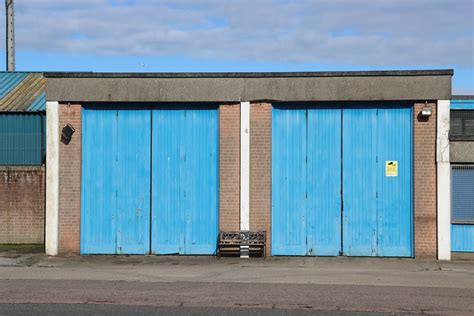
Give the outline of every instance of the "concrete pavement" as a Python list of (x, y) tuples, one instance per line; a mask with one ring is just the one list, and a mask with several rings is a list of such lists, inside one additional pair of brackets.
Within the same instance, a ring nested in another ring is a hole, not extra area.
[(254, 308), (288, 310), (338, 311), (364, 312), (465, 314), (470, 316), (474, 310), (474, 262), (444, 262), (407, 259), (355, 258), (287, 258), (253, 259), (247, 260), (235, 258), (156, 256), (97, 256), (47, 257), (43, 255), (22, 255), (8, 261), (0, 259), (0, 304), (22, 303), (83, 304), (100, 304), (203, 308)]

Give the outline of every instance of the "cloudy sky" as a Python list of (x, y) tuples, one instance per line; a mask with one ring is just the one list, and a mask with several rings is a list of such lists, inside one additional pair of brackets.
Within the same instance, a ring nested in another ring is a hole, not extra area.
[[(454, 94), (474, 94), (474, 0), (220, 0), (15, 0), (17, 53), (17, 70), (80, 71), (166, 71), (305, 71), (454, 68)], [(5, 69), (5, 40), (0, 43), (0, 71)], [(2, 37), (5, 32), (5, 23), (0, 21)], [(2, 1), (0, 13), (3, 20), (5, 13)]]

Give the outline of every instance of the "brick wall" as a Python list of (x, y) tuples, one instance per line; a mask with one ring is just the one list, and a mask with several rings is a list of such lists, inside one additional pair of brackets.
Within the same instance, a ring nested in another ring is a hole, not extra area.
[(266, 236), (267, 240), (266, 255), (269, 256), (271, 252), (271, 172), (272, 134), (271, 125), (272, 107), (270, 103), (252, 103), (250, 109), (250, 230), (266, 230), (267, 234)]
[(31, 243), (44, 244), (44, 239), (45, 198), (45, 166), (28, 167), (0, 167), (0, 243), (10, 244)]
[(436, 102), (429, 103), (433, 110), (431, 117), (427, 119), (422, 119), (419, 115), (425, 103), (415, 103), (414, 108), (414, 209), (415, 225), (414, 229), (415, 247), (415, 258), (430, 258), (435, 259), (437, 255), (437, 209), (436, 160)]
[(77, 253), (80, 251), (80, 243), (81, 181), (81, 126), (81, 106), (76, 104), (72, 105), (60, 104), (59, 109), (59, 135), (61, 135), (61, 131), (64, 126), (69, 123), (75, 128), (75, 132), (72, 136), (71, 141), (67, 145), (60, 141), (59, 158), (59, 249), (60, 253), (68, 253), (72, 252)]
[(240, 230), (240, 104), (228, 104), (219, 106), (219, 200), (219, 228), (222, 230)]

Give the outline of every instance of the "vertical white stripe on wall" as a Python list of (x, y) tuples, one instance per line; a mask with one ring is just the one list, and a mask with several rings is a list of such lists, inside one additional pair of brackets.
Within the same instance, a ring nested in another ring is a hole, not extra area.
[(58, 211), (59, 207), (59, 106), (58, 102), (47, 102), (46, 107), (46, 209), (45, 242), (45, 250), (47, 255), (57, 255), (59, 248), (59, 215)]
[(240, 230), (249, 230), (249, 219), (250, 197), (250, 127), (250, 102), (241, 102), (241, 135), (240, 166), (241, 170), (240, 179), (241, 179), (240, 186)]
[(449, 140), (450, 118), (450, 100), (438, 100), (437, 105), (437, 200), (437, 219), (438, 241), (438, 260), (451, 260), (451, 238), (450, 234), (451, 230), (451, 172), (450, 159)]

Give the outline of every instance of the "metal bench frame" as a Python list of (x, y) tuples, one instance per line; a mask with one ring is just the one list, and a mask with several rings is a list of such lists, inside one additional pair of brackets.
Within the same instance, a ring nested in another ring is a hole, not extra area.
[(219, 256), (226, 255), (240, 255), (240, 250), (241, 246), (248, 246), (250, 256), (254, 256), (265, 257), (266, 249), (266, 231), (219, 231), (218, 252)]

